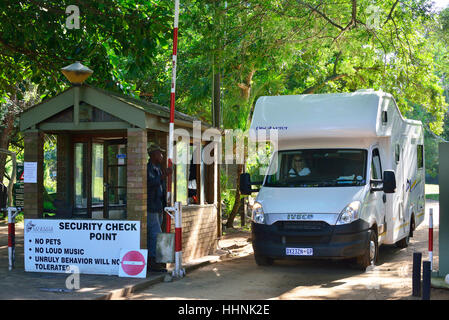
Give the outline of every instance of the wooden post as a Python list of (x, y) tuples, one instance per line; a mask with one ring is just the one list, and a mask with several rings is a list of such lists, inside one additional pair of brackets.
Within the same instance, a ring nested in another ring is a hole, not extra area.
[(245, 226), (246, 224), (245, 217), (246, 219), (246, 197), (241, 197), (241, 205), (240, 209), (241, 221), (241, 227)]
[(36, 183), (24, 183), (24, 217), (34, 219), (43, 217), (43, 161), (44, 157), (43, 150), (43, 132), (36, 130), (30, 130), (25, 132), (25, 137), (24, 162), (37, 162), (37, 178)]

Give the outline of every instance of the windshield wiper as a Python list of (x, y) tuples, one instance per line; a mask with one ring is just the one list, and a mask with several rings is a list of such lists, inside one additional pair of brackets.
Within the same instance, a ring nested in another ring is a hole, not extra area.
[(360, 185), (363, 181), (364, 180), (347, 179), (336, 179), (335, 182), (337, 185), (340, 184), (347, 184)]
[(330, 181), (311, 180), (307, 180), (309, 181), (302, 181), (295, 184), (296, 186), (305, 187), (322, 187), (334, 185), (334, 183)]
[(344, 185), (344, 184), (349, 185), (353, 184), (354, 185), (359, 185), (364, 181), (360, 181), (352, 179), (330, 179), (328, 180), (313, 180), (291, 181), (287, 182), (269, 183), (264, 184), (267, 187), (324, 187)]

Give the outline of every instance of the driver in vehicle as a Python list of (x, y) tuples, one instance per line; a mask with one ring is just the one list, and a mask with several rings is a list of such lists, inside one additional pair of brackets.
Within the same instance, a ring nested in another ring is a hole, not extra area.
[(299, 155), (295, 155), (292, 160), (291, 168), (288, 173), (288, 177), (292, 178), (300, 176), (308, 176), (311, 172), (311, 170), (307, 167), (306, 160), (304, 159)]

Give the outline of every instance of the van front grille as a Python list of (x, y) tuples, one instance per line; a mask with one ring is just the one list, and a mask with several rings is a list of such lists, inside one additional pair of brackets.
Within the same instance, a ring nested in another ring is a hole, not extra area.
[(314, 232), (324, 231), (326, 230), (330, 227), (328, 223), (321, 221), (282, 221), (277, 223), (279, 223), (279, 229), (283, 231), (295, 231)]
[(286, 244), (291, 245), (314, 244), (321, 244), (329, 242), (332, 234), (332, 230), (331, 226), (327, 223), (323, 221), (278, 221), (278, 229), (281, 234), (280, 241)]
[(330, 235), (307, 236), (305, 236), (299, 235), (301, 236), (285, 236), (285, 244), (289, 245), (310, 244), (321, 244), (328, 243), (330, 240)]

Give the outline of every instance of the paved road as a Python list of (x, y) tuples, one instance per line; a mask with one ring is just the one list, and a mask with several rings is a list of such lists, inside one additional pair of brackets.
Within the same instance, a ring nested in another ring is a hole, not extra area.
[[(412, 255), (415, 250), (423, 252), (423, 259), (427, 258), (427, 218), (426, 222), (420, 225), (408, 248), (402, 250), (392, 246), (381, 246), (378, 265), (364, 273), (350, 268), (347, 263), (335, 261), (276, 261), (274, 265), (269, 267), (260, 267), (255, 264), (251, 245), (237, 251), (244, 257), (215, 264), (202, 268), (187, 275), (184, 279), (156, 285), (143, 292), (130, 297), (132, 299), (215, 299), (219, 300), (236, 299), (380, 299), (411, 299), (411, 285)], [(449, 290), (432, 289), (432, 299), (449, 299)], [(438, 215), (438, 205), (431, 203), (437, 220)], [(438, 239), (438, 229), (435, 229), (435, 239)], [(435, 266), (439, 265), (436, 258)], [(438, 240), (435, 245), (437, 250)]]

